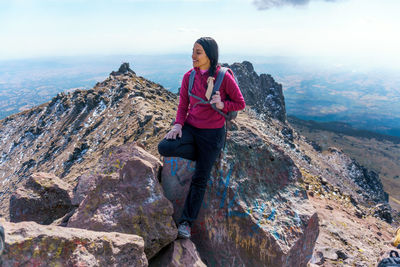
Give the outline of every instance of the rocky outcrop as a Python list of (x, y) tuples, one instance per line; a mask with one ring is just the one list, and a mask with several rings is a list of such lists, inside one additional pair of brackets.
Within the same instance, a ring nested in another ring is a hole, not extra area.
[(194, 267), (207, 267), (202, 261), (193, 242), (188, 239), (178, 239), (173, 242), (165, 248), (155, 257), (149, 262), (149, 267), (185, 267), (189, 266)]
[[(148, 258), (152, 257), (165, 246), (177, 238), (177, 230), (172, 218), (173, 209), (171, 203), (164, 197), (162, 189), (158, 181), (158, 176), (161, 162), (141, 148), (130, 143), (119, 147), (113, 148), (105, 152), (105, 156), (99, 161), (98, 166), (92, 175), (87, 175), (79, 181), (75, 194), (83, 199), (75, 214), (69, 220), (68, 227), (82, 228), (99, 231), (113, 231), (122, 233), (135, 234), (143, 237), (145, 244), (145, 251)], [(91, 179), (94, 181), (91, 186), (83, 190), (82, 184)]]
[(113, 146), (118, 146), (128, 142), (136, 142), (144, 146), (147, 151), (156, 155), (157, 148), (156, 143), (166, 132), (175, 115), (177, 97), (158, 84), (151, 82), (129, 71), (124, 74), (112, 75), (89, 90), (76, 90), (67, 94), (61, 92), (49, 102), (18, 114), (13, 115), (0, 121), (0, 214), (9, 219), (9, 200), (12, 193), (34, 172), (51, 172), (64, 181), (75, 186), (76, 178), (94, 168), (103, 151)]
[[(230, 138), (222, 158), (215, 167), (208, 185), (203, 205), (198, 218), (192, 229), (192, 240), (196, 245), (204, 262), (210, 266), (305, 266), (310, 259), (319, 232), (318, 227), (318, 217), (313, 207), (308, 203), (306, 192), (295, 184), (302, 175), (289, 157), (277, 147), (269, 143), (250, 129), (242, 125), (240, 129), (230, 132)], [(174, 203), (175, 219), (179, 218), (194, 170), (192, 162), (176, 158), (165, 158), (162, 176), (162, 185), (166, 195)]]
[(122, 63), (117, 72), (114, 71), (109, 74), (114, 76), (118, 75), (123, 75), (128, 73), (132, 73), (135, 74), (135, 72), (130, 68), (129, 63), (125, 62), (126, 63)]
[[(374, 172), (368, 170), (357, 162), (341, 151), (340, 149), (331, 147), (324, 155), (325, 159), (334, 175), (329, 181), (331, 184), (335, 185), (345, 192), (351, 195), (356, 202), (364, 203), (371, 202), (375, 203), (386, 202), (388, 201), (388, 194), (384, 191), (382, 183), (378, 175)], [(338, 179), (334, 177), (346, 177), (346, 179)]]
[(144, 251), (144, 241), (140, 236), (117, 233), (96, 232), (80, 229), (69, 228), (53, 226), (45, 226), (30, 222), (12, 223), (4, 222), (6, 244), (4, 252), (1, 258), (2, 262), (2, 266), (107, 266), (147, 266), (147, 261)]
[(249, 61), (244, 61), (241, 63), (235, 63), (231, 65), (225, 64), (223, 65), (232, 69), (239, 83), (239, 85), (247, 106), (251, 106), (256, 112), (260, 114), (262, 118), (274, 118), (280, 120), (278, 121), (286, 122), (286, 113), (284, 97), (282, 89), (282, 85), (277, 83), (270, 74), (264, 74), (258, 75), (254, 70), (253, 66)]
[(28, 179), (12, 196), (10, 200), (10, 218), (11, 222), (30, 221), (34, 221), (40, 224), (49, 224), (73, 210), (73, 207), (69, 193), (72, 189), (71, 186), (52, 174), (44, 173), (33, 173)]

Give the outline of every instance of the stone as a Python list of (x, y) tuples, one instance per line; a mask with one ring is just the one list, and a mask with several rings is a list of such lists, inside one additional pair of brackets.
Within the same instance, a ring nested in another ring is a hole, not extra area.
[[(132, 143), (108, 150), (98, 164), (97, 173), (93, 174), (92, 179), (97, 182), (95, 187), (89, 187), (90, 191), (84, 192), (78, 190), (74, 191), (81, 197), (86, 195), (73, 216), (69, 219), (68, 226), (99, 231), (114, 231), (142, 236), (145, 243), (145, 252), (148, 259), (152, 257), (165, 246), (175, 240), (177, 235), (177, 230), (172, 218), (173, 210), (172, 204), (164, 195), (158, 180), (158, 174), (161, 164), (159, 160), (141, 148)], [(78, 184), (77, 188), (82, 188)], [(87, 180), (89, 176), (85, 176)]]
[(348, 257), (346, 253), (340, 250), (337, 250), (336, 253), (337, 254), (339, 259), (346, 260)]
[(179, 267), (177, 266), (184, 267), (188, 266), (195, 267), (207, 267), (204, 263), (200, 258), (200, 256), (194, 244), (191, 240), (187, 239), (178, 239), (173, 242), (165, 248), (156, 256), (149, 262), (149, 267)]
[(322, 265), (325, 261), (323, 253), (319, 251), (315, 251), (313, 254), (312, 258), (310, 262), (312, 264), (318, 265)]
[(320, 250), (323, 254), (323, 258), (335, 261), (337, 261), (339, 257), (337, 253), (336, 254), (337, 250), (333, 248), (326, 247), (324, 248), (319, 248)]
[(62, 217), (74, 208), (69, 192), (72, 190), (71, 186), (66, 183), (59, 178), (52, 174), (46, 173), (33, 173), (27, 180), (10, 198), (10, 222), (30, 221), (34, 221), (41, 224), (50, 224), (55, 220)]
[(389, 204), (387, 203), (382, 203), (375, 206), (375, 208), (374, 215), (379, 218), (385, 221), (390, 224), (393, 220), (392, 215), (392, 210)]
[(273, 118), (285, 123), (287, 119), (286, 115), (286, 111), (282, 85), (276, 82), (270, 74), (264, 74), (258, 75), (254, 70), (253, 66), (249, 61), (244, 61), (241, 63), (235, 63), (231, 65), (223, 64), (224, 67), (229, 67), (233, 72), (238, 81), (239, 86), (246, 102), (246, 106), (251, 106), (257, 113), (262, 115), (265, 118)]
[(113, 71), (109, 74), (112, 76), (121, 75), (129, 73), (135, 74), (135, 72), (130, 68), (130, 64), (126, 62), (124, 63), (122, 63), (117, 72)]
[(78, 182), (75, 187), (74, 186), (73, 193), (72, 204), (78, 206), (79, 206), (81, 202), (82, 202), (89, 192), (96, 188), (97, 185), (99, 181), (102, 177), (101, 175), (95, 175), (88, 173), (87, 173), (78, 177)]
[[(308, 201), (306, 192), (294, 183), (302, 176), (294, 163), (282, 150), (272, 144), (268, 144), (248, 128), (242, 126), (240, 131), (230, 132), (230, 139), (220, 160), (215, 165), (205, 195), (200, 213), (192, 228), (192, 240), (195, 244), (204, 262), (209, 266), (305, 266), (311, 257), (319, 231), (318, 224), (318, 216), (315, 210)], [(180, 215), (195, 166), (193, 162), (178, 158), (165, 158), (161, 182), (166, 196), (174, 205), (174, 220), (178, 219)]]
[(86, 230), (54, 226), (48, 226), (40, 225), (34, 222), (26, 222), (16, 223), (4, 222), (6, 244), (4, 252), (2, 256), (2, 266), (139, 266), (147, 266), (148, 264), (144, 251), (144, 242), (142, 238), (136, 235), (131, 235), (119, 233), (114, 233), (98, 232)]

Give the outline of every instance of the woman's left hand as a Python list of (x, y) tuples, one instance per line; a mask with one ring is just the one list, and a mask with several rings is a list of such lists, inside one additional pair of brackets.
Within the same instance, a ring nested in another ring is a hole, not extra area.
[(212, 98), (210, 102), (210, 104), (216, 104), (216, 107), (221, 110), (224, 108), (224, 104), (221, 100), (220, 93), (218, 90), (212, 97)]

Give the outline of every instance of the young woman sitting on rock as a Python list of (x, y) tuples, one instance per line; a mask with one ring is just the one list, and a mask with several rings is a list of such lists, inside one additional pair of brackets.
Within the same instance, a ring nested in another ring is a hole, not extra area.
[(213, 84), (221, 67), (218, 63), (218, 46), (215, 40), (209, 37), (203, 37), (196, 41), (193, 48), (192, 58), (195, 75), (193, 86), (191, 93), (196, 96), (201, 98), (206, 101), (211, 100), (209, 104), (197, 103), (201, 101), (193, 97), (189, 97), (188, 91), (189, 83), (189, 77), (193, 69), (184, 74), (180, 94), (180, 98), (176, 117), (175, 124), (158, 146), (158, 150), (161, 155), (167, 157), (179, 157), (196, 161), (196, 165), (195, 170), (178, 227), (178, 237), (183, 238), (190, 238), (191, 232), (191, 226), (196, 219), (202, 204), (208, 180), (210, 176), (211, 170), (219, 154), (224, 142), (225, 126), (224, 128), (225, 117), (212, 108), (211, 104), (215, 104), (216, 108), (225, 113), (244, 109), (245, 102), (238, 86), (232, 74), (228, 71), (226, 73), (219, 89), (215, 94), (211, 96)]

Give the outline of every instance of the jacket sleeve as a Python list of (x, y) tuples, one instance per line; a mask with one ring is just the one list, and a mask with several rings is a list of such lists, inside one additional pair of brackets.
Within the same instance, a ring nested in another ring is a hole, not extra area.
[(176, 116), (175, 124), (179, 124), (183, 126), (186, 119), (189, 105), (188, 86), (189, 81), (189, 77), (190, 71), (183, 76), (180, 92), (179, 103)]
[(223, 100), (224, 106), (225, 107), (221, 110), (225, 113), (229, 112), (230, 111), (236, 111), (243, 110), (245, 107), (245, 102), (242, 94), (239, 87), (231, 73), (227, 71), (224, 78), (223, 82), (223, 86), (224, 86), (226, 94), (230, 97), (229, 101), (228, 99)]

